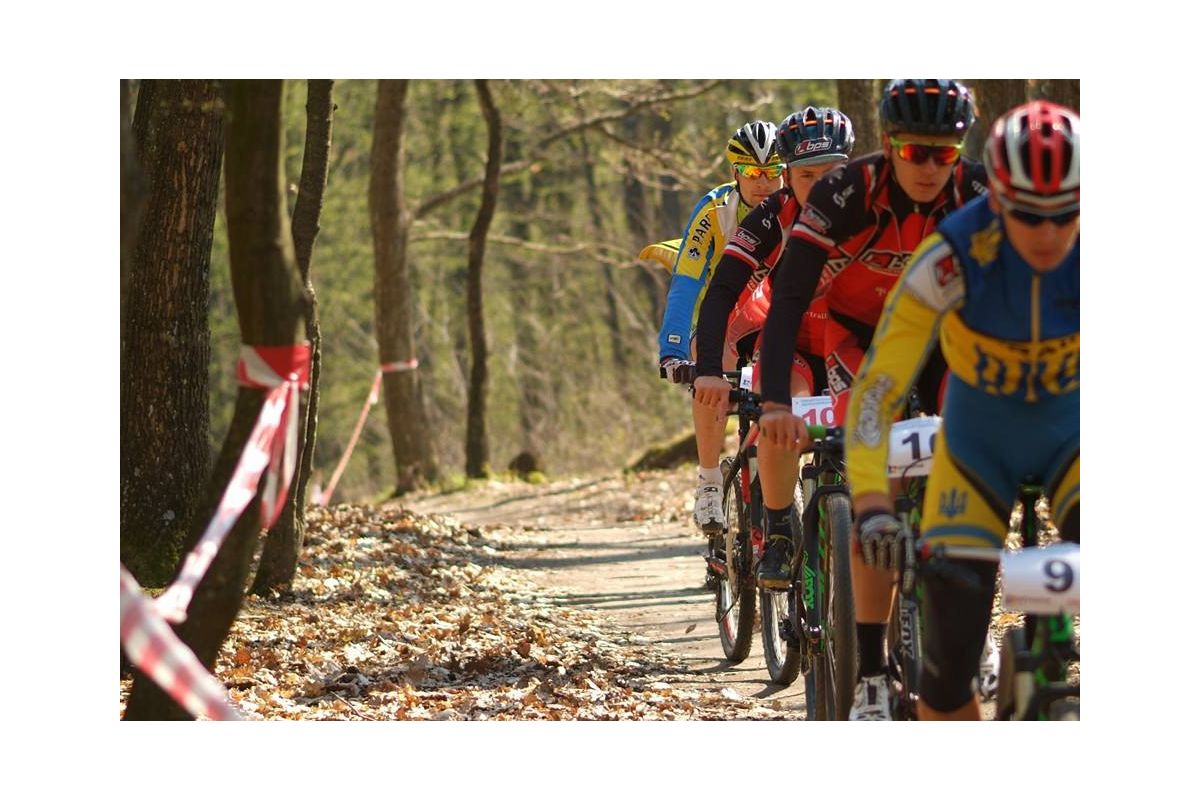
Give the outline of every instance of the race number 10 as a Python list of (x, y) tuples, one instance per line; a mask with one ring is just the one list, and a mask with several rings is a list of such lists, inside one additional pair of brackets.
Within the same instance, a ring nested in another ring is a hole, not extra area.
[(792, 397), (792, 413), (799, 417), (808, 425), (820, 425), (829, 427), (834, 425), (833, 399), (827, 395), (806, 397)]

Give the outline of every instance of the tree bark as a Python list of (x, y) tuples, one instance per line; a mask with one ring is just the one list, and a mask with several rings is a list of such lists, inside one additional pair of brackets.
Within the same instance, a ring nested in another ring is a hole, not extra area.
[[(251, 345), (291, 345), (301, 340), (304, 333), (304, 297), (287, 222), (287, 213), (282, 166), (282, 81), (228, 81), (224, 92), (228, 111), (225, 183), (232, 281), (242, 341)], [(240, 607), (259, 528), (259, 500), (254, 499), (234, 526), (195, 592), (185, 621), (176, 627), (180, 638), (211, 671), (220, 647)], [(239, 388), (232, 422), (207, 491), (206, 502), (193, 530), (193, 539), (197, 539), (215, 510), (260, 411), (265, 393), (257, 388)], [(187, 713), (142, 674), (136, 675), (125, 719), (187, 719)]]
[(291, 229), (297, 262), (306, 300), (306, 334), (312, 348), (309, 387), (305, 401), (305, 421), (300, 430), (300, 457), (287, 502), (266, 540), (252, 590), (255, 594), (265, 594), (268, 590), (289, 591), (297, 568), (306, 526), (305, 513), (318, 421), (321, 338), (316, 295), (310, 272), (311, 259), (316, 237), (320, 231), (320, 218), (328, 175), (334, 105), (332, 101), (333, 80), (308, 80), (308, 97), (306, 105), (306, 137), (297, 200), (291, 222)]
[(468, 477), (485, 477), (490, 469), (486, 422), (487, 380), (487, 345), (482, 292), (482, 271), (487, 233), (497, 205), (502, 151), (500, 114), (495, 104), (486, 80), (476, 80), (475, 84), (482, 113), (486, 123), (488, 138), (486, 168), (480, 208), (470, 233), (468, 257), (468, 289), (467, 308), (472, 358), (468, 402), (466, 442), (466, 473)]
[[(404, 204), (404, 134), (407, 81), (383, 80), (379, 81), (371, 159), (369, 203), (375, 255), (375, 316), (380, 360), (384, 363), (412, 359), (415, 355), (408, 266), (408, 239), (413, 217)], [(423, 402), (419, 370), (385, 373), (382, 384), (396, 474), (395, 494), (402, 494), (438, 477)]]
[(1012, 108), (1026, 102), (1026, 81), (1022, 79), (979, 79), (964, 81), (974, 94), (977, 120), (968, 134), (963, 153), (973, 159), (980, 161), (984, 144), (995, 120)]
[(121, 367), (121, 560), (142, 586), (162, 587), (173, 572), (210, 465), (208, 379), (210, 349), (208, 319), (209, 267), (222, 153), (222, 112), (217, 85), (211, 81), (143, 81), (133, 128), (146, 189), (145, 211), (134, 241), (122, 318)]
[(837, 108), (849, 117), (855, 133), (855, 147), (851, 157), (856, 157), (882, 149), (882, 140), (879, 122), (879, 106), (882, 88), (878, 79), (840, 79), (836, 81), (837, 97)]
[(1030, 79), (1029, 84), (1029, 99), (1043, 99), (1066, 106), (1078, 113), (1080, 109), (1080, 79)]

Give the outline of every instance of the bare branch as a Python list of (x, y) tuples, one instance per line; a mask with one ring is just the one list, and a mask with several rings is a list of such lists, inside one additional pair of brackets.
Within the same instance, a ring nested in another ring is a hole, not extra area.
[[(548, 145), (571, 134), (625, 118), (647, 107), (690, 99), (701, 95), (715, 88), (719, 82), (712, 80), (688, 90), (649, 97), (631, 104), (623, 109), (583, 119), (551, 133), (536, 142), (532, 148), (535, 152)], [(418, 219), (440, 206), (483, 185), (483, 176), (462, 183), (425, 200), (413, 211), (413, 218)], [(501, 166), (500, 173), (504, 176), (529, 169), (535, 162), (529, 158)]]

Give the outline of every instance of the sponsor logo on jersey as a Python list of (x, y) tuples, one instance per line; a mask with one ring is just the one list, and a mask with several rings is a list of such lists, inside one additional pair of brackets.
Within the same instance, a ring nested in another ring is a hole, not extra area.
[(794, 150), (794, 154), (798, 156), (810, 153), (814, 153), (830, 149), (833, 145), (833, 139), (826, 137), (817, 139), (804, 140), (797, 144)]
[(893, 273), (902, 271), (909, 258), (909, 254), (901, 253), (885, 250), (877, 250), (871, 249), (857, 259), (872, 270)]
[(878, 375), (862, 393), (858, 418), (854, 430), (856, 439), (871, 448), (876, 448), (882, 439), (879, 424), (881, 405), (884, 397), (893, 385), (892, 379), (885, 375)]
[(687, 252), (688, 257), (694, 260), (700, 258), (700, 250), (695, 247), (691, 247)]
[(698, 224), (698, 228), (691, 238), (691, 242), (698, 244), (710, 230), (711, 226), (711, 220), (706, 216), (701, 218)]
[(831, 393), (835, 394), (840, 394), (849, 390), (853, 376), (843, 363), (835, 355), (827, 360), (827, 380)]
[(733, 241), (741, 245), (748, 250), (752, 251), (761, 244), (761, 240), (748, 232), (743, 228), (739, 227), (733, 236)]
[(667, 338), (668, 343), (675, 344), (681, 344), (681, 336), (678, 334), (669, 334)]
[(836, 205), (845, 209), (847, 200), (854, 192), (856, 187), (852, 184), (833, 195), (833, 199)]
[(820, 235), (826, 235), (831, 227), (831, 221), (822, 213), (811, 205), (806, 204), (802, 210), (797, 221)]
[(961, 269), (956, 258), (952, 255), (948, 255), (935, 263), (935, 275), (937, 283), (940, 287), (944, 288), (950, 283), (961, 275)]

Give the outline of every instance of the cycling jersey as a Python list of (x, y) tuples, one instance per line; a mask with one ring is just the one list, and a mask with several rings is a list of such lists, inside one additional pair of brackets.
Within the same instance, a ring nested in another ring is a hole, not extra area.
[[(771, 299), (770, 283), (766, 278), (779, 259), (787, 239), (786, 235), (800, 210), (800, 205), (789, 188), (783, 187), (747, 214), (726, 245), (701, 306), (697, 326), (697, 374), (719, 376), (722, 370), (721, 343), (728, 347), (747, 336), (761, 330)], [(803, 318), (795, 349), (804, 353), (821, 353), (824, 317), (823, 301), (814, 303)]]
[(940, 224), (937, 232), (920, 245), (899, 283), (890, 293), (875, 341), (862, 368), (850, 406), (846, 439), (848, 477), (855, 494), (888, 491), (886, 464), (890, 421), (899, 410), (923, 358), (940, 341), (951, 375), (926, 495), (923, 537), (934, 542), (1001, 547), (1008, 528), (1009, 513), (1021, 482), (1031, 479), (1042, 484), (1060, 523), (1079, 502), (1079, 241), (1061, 265), (1048, 272), (1035, 272), (1004, 237), (1002, 220), (989, 208), (986, 198), (978, 198)]
[(955, 167), (945, 188), (931, 203), (917, 203), (907, 196), (896, 180), (885, 153), (878, 152), (853, 160), (825, 175), (812, 187), (807, 202), (792, 228), (785, 253), (773, 275), (774, 300), (763, 331), (763, 399), (786, 404), (790, 402), (787, 365), (792, 356), (789, 345), (819, 286), (828, 306), (825, 343), (829, 384), (835, 403), (835, 419), (843, 420), (851, 381), (871, 337), (887, 293), (895, 283), (914, 249), (949, 212), (986, 191), (986, 175), (980, 164), (963, 158)]
[(686, 359), (690, 358), (689, 346), (691, 333), (695, 326), (701, 302), (712, 274), (712, 269), (723, 250), (727, 239), (750, 209), (741, 199), (734, 181), (714, 187), (696, 205), (684, 233), (674, 267), (659, 338), (659, 360), (671, 357)]

